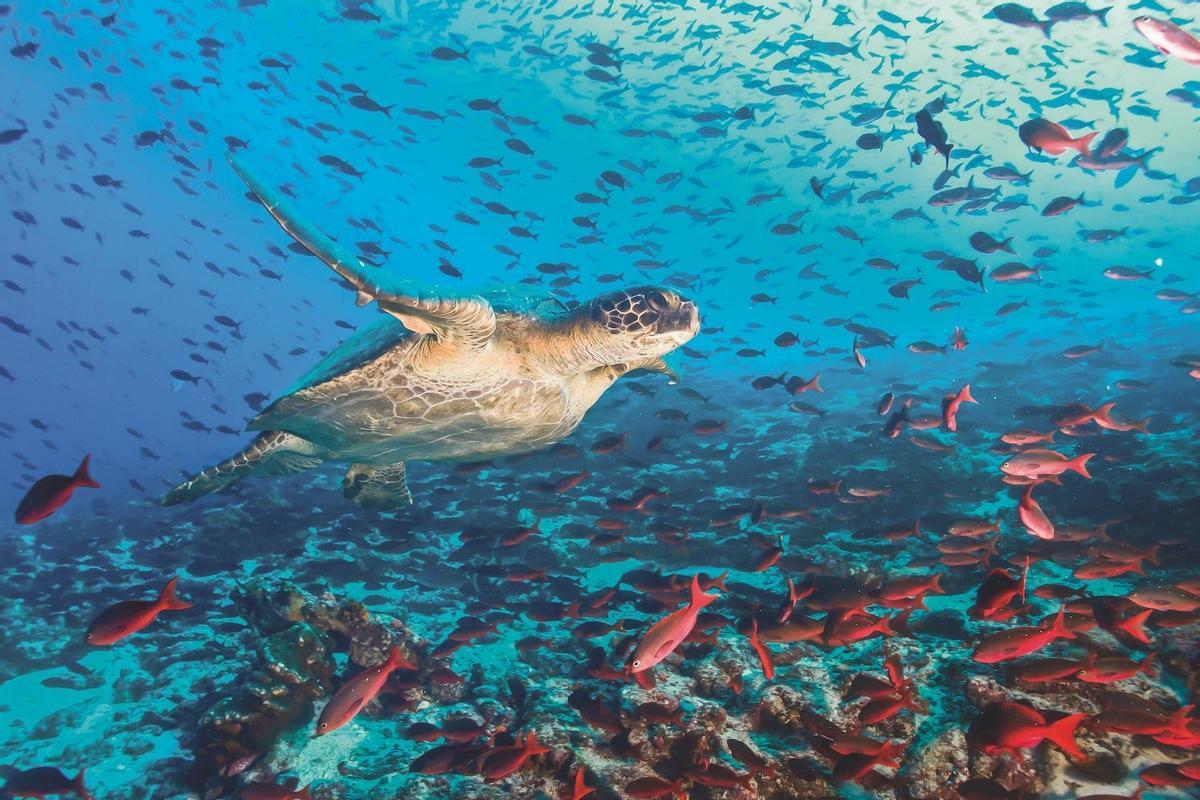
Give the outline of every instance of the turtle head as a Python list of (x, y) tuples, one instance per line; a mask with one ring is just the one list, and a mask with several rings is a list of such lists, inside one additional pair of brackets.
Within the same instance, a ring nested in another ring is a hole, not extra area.
[(625, 362), (659, 357), (668, 353), (693, 338), (698, 331), (700, 323), (698, 309), (693, 302), (668, 289), (657, 287), (635, 287), (600, 296), (586, 306), (587, 319), (596, 330), (599, 341), (592, 342), (596, 349), (604, 353), (608, 363)]

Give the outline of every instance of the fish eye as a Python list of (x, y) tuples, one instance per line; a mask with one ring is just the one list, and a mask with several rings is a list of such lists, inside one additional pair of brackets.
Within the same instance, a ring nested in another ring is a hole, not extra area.
[(639, 659), (635, 659), (632, 663), (632, 666), (636, 668), (640, 666), (640, 662), (641, 663)]

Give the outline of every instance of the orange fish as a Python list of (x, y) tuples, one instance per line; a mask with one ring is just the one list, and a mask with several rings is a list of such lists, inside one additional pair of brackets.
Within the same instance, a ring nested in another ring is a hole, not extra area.
[(1074, 139), (1063, 126), (1055, 122), (1040, 117), (1022, 124), (1018, 130), (1021, 141), (1029, 147), (1053, 155), (1058, 155), (1069, 149), (1077, 150), (1081, 155), (1091, 158), (1089, 145), (1099, 132), (1091, 132)]
[(1006, 751), (1018, 752), (1035, 746), (1045, 739), (1057, 745), (1073, 759), (1083, 760), (1087, 757), (1079, 748), (1074, 739), (1075, 732), (1088, 715), (1084, 713), (1071, 714), (1048, 724), (1041, 712), (1016, 702), (996, 702), (987, 706), (971, 724), (967, 734), (968, 740), (980, 747), (986, 754), (991, 755)]
[(148, 626), (164, 610), (182, 610), (190, 608), (192, 604), (181, 600), (175, 595), (177, 578), (172, 578), (163, 589), (156, 600), (151, 601), (137, 600), (118, 603), (107, 609), (95, 618), (89, 626), (86, 636), (87, 643), (96, 646), (111, 645)]
[(1032, 496), (1033, 484), (1028, 484), (1024, 491), (1018, 505), (1018, 517), (1029, 533), (1041, 539), (1052, 540), (1055, 536), (1055, 529), (1052, 522), (1045, 513), (1042, 508)]
[(962, 387), (957, 393), (944, 396), (942, 403), (942, 415), (941, 424), (947, 430), (953, 432), (957, 431), (957, 414), (963, 402), (978, 404), (971, 394), (969, 384)]
[(550, 748), (538, 742), (534, 732), (529, 732), (523, 741), (515, 745), (495, 748), (481, 761), (480, 772), (490, 784), (507, 777), (522, 768), (532, 757), (550, 752)]
[(240, 800), (311, 800), (309, 786), (296, 790), (270, 783), (252, 783), (242, 787), (239, 793)]
[(691, 583), (689, 604), (661, 619), (648, 630), (630, 657), (627, 668), (629, 672), (634, 674), (647, 670), (661, 662), (674, 651), (693, 629), (700, 611), (717, 599), (717, 595), (703, 593), (700, 587), (698, 575), (694, 575)]
[(88, 471), (90, 454), (84, 456), (75, 473), (70, 476), (56, 474), (43, 477), (33, 484), (19, 503), (15, 515), (17, 524), (31, 524), (49, 516), (68, 501), (77, 487), (100, 488), (100, 484), (91, 478)]
[(392, 672), (396, 669), (414, 670), (418, 668), (406, 660), (398, 647), (394, 647), (385, 662), (361, 671), (344, 683), (327, 703), (321, 714), (316, 727), (317, 735), (329, 733), (347, 724), (380, 692)]
[(765, 678), (769, 681), (773, 678), (774, 672), (774, 666), (770, 652), (762, 642), (758, 639), (758, 629), (757, 622), (752, 616), (751, 620), (752, 628), (749, 640), (758, 657)]
[(977, 647), (972, 656), (975, 661), (982, 663), (996, 663), (1013, 659), (1036, 652), (1059, 638), (1073, 639), (1076, 635), (1066, 627), (1064, 620), (1065, 609), (1060, 608), (1058, 614), (1047, 624), (1036, 627), (1023, 626), (1006, 629), (984, 638)]
[(566, 796), (566, 800), (581, 800), (595, 792), (595, 787), (591, 787), (586, 784), (585, 777), (585, 768), (581, 766), (577, 768), (575, 775), (573, 787), (570, 794)]

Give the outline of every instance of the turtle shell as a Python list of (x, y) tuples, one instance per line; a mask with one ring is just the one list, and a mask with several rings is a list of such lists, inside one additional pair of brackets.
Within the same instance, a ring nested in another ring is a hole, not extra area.
[(357, 332), (330, 352), (287, 389), (282, 396), (289, 395), (324, 382), (354, 369), (378, 357), (411, 335), (397, 319), (388, 315), (381, 315), (383, 319), (369, 327)]

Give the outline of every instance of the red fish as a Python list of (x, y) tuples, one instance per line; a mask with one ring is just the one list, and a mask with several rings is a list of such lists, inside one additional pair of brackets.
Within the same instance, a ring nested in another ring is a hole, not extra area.
[(307, 786), (298, 790), (270, 783), (252, 783), (242, 787), (239, 793), (240, 800), (311, 800), (310, 790)]
[(555, 492), (560, 494), (569, 491), (577, 486), (590, 475), (590, 471), (584, 470), (579, 473), (566, 477), (557, 482), (554, 488)]
[(835, 762), (832, 772), (833, 779), (838, 782), (858, 781), (872, 771), (875, 766), (882, 766), (894, 769), (898, 769), (900, 765), (898, 759), (903, 753), (906, 746), (902, 743), (894, 743), (888, 739), (875, 753), (853, 752), (843, 755)]
[(962, 403), (967, 402), (977, 405), (978, 401), (974, 399), (970, 392), (970, 385), (966, 384), (957, 393), (944, 396), (942, 403), (942, 424), (945, 429), (952, 432), (957, 431), (957, 414)]
[(1016, 627), (1007, 629), (991, 635), (981, 641), (972, 656), (975, 661), (982, 663), (996, 663), (1013, 659), (1036, 652), (1059, 638), (1073, 639), (1076, 635), (1068, 629), (1064, 621), (1065, 608), (1060, 608), (1059, 612), (1049, 623), (1036, 627)]
[(840, 614), (831, 614), (826, 618), (822, 637), (825, 644), (831, 647), (843, 646), (867, 639), (877, 634), (887, 637), (897, 636), (897, 627), (902, 630), (910, 612), (905, 611), (892, 617), (875, 617), (864, 614), (860, 616), (844, 616)]
[(1033, 484), (1026, 486), (1018, 505), (1018, 515), (1022, 523), (1030, 534), (1039, 538), (1049, 540), (1054, 539), (1055, 531), (1053, 523), (1044, 512), (1042, 508), (1032, 496)]
[(178, 578), (172, 578), (163, 589), (156, 600), (150, 601), (136, 600), (117, 603), (101, 613), (90, 623), (86, 636), (87, 644), (99, 646), (111, 645), (147, 627), (164, 610), (182, 610), (190, 608), (192, 604), (181, 600), (175, 594)]
[(684, 778), (672, 782), (653, 776), (648, 776), (634, 780), (625, 786), (625, 793), (636, 800), (656, 800), (673, 795), (684, 796)]
[(2, 788), (7, 795), (18, 798), (44, 798), (50, 796), (75, 794), (83, 800), (95, 800), (84, 784), (84, 770), (80, 771), (74, 779), (69, 778), (58, 769), (53, 767), (39, 767), (11, 774)]
[(1021, 141), (1031, 148), (1057, 156), (1069, 149), (1074, 149), (1084, 156), (1091, 157), (1091, 153), (1088, 148), (1091, 141), (1099, 132), (1091, 132), (1074, 139), (1062, 125), (1042, 118), (1038, 118), (1022, 124), (1018, 130)]
[(758, 628), (756, 619), (751, 616), (751, 622), (752, 626), (749, 640), (758, 657), (765, 678), (769, 681), (773, 678), (774, 672), (774, 666), (770, 652), (762, 642), (758, 639)]
[(1023, 604), (1025, 600), (1027, 579), (1030, 559), (1026, 558), (1025, 569), (1020, 578), (1015, 580), (1005, 569), (997, 568), (990, 571), (981, 583), (977, 591), (975, 604), (967, 611), (970, 616), (981, 619), (994, 619), (1019, 595)]
[(930, 593), (937, 594), (946, 594), (941, 585), (942, 573), (935, 573), (932, 577), (915, 576), (898, 579), (887, 582), (874, 592), (874, 597), (882, 601), (884, 606), (893, 601), (903, 600), (911, 598), (921, 598)]
[(501, 780), (518, 771), (533, 757), (550, 752), (550, 748), (538, 742), (535, 733), (529, 732), (523, 741), (515, 745), (495, 748), (483, 760), (480, 767), (480, 772), (489, 783)]
[(700, 611), (717, 599), (718, 595), (706, 594), (700, 588), (698, 575), (694, 575), (691, 582), (690, 599), (688, 605), (670, 614), (653, 625), (643, 637), (629, 659), (627, 671), (631, 673), (638, 673), (649, 669), (662, 661), (673, 652), (676, 648), (692, 632)]
[(1152, 676), (1155, 672), (1153, 665), (1154, 653), (1150, 653), (1139, 663), (1122, 656), (1114, 656), (1102, 657), (1094, 655), (1088, 657), (1081, 667), (1075, 677), (1080, 680), (1090, 683), (1099, 684), (1106, 684), (1130, 678), (1140, 672), (1144, 672)]
[(88, 470), (90, 453), (83, 458), (74, 475), (68, 476), (55, 474), (41, 478), (29, 489), (18, 505), (16, 512), (16, 522), (20, 524), (31, 524), (48, 517), (68, 501), (77, 487), (100, 488), (100, 484), (90, 477)]
[(315, 729), (318, 735), (329, 733), (347, 724), (380, 692), (392, 672), (396, 669), (414, 670), (418, 668), (406, 660), (398, 647), (394, 647), (385, 662), (361, 671), (343, 684), (324, 707)]
[(987, 706), (971, 724), (967, 734), (968, 740), (981, 748), (986, 754), (991, 755), (1006, 751), (1018, 752), (1023, 749), (1034, 747), (1045, 739), (1051, 741), (1074, 759), (1082, 760), (1087, 757), (1079, 748), (1074, 739), (1075, 732), (1088, 715), (1083, 713), (1069, 715), (1048, 724), (1043, 715), (1034, 709), (1016, 702), (996, 702)]
[(1069, 470), (1074, 471), (1088, 480), (1092, 477), (1085, 466), (1096, 453), (1086, 453), (1072, 459), (1055, 451), (1044, 449), (1030, 449), (1013, 456), (1001, 465), (1001, 470), (1007, 475), (1034, 480), (1041, 480), (1049, 476), (1058, 476)]
[(585, 775), (586, 771), (584, 767), (578, 767), (576, 771), (572, 790), (570, 794), (566, 796), (566, 800), (582, 800), (595, 792), (595, 788), (587, 785), (585, 779)]

